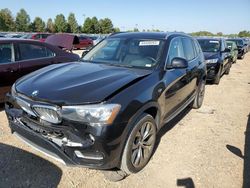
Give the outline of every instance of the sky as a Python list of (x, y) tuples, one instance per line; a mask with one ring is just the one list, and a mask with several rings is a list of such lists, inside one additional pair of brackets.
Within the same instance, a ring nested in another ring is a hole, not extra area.
[(63, 14), (67, 18), (70, 12), (74, 13), (79, 24), (82, 25), (86, 17), (91, 17), (95, 16), (99, 19), (109, 17), (112, 21), (114, 26), (118, 27), (122, 30), (129, 30), (136, 27), (140, 30), (146, 29), (158, 29), (162, 31), (182, 31), (187, 33), (204, 30), (209, 31), (214, 33), (221, 32), (225, 34), (238, 33), (239, 31), (246, 30), (250, 31), (250, 0), (168, 0), (86, 0), (42, 0), (38, 1), (30, 0), (9, 0), (5, 1), (2, 1), (0, 9), (7, 8), (11, 10), (14, 16), (22, 7), (26, 10), (32, 21), (37, 15), (46, 21), (50, 18), (54, 19), (57, 14)]

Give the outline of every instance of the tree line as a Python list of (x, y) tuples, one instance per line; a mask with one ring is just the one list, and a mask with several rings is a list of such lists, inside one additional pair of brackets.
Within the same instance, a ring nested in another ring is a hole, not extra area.
[[(109, 18), (99, 19), (99, 20), (95, 17), (87, 17), (82, 25), (78, 24), (74, 13), (70, 13), (67, 18), (62, 14), (58, 14), (54, 19), (49, 18), (46, 23), (40, 17), (36, 17), (32, 22), (30, 17), (26, 11), (22, 8), (16, 15), (14, 19), (14, 17), (9, 9), (5, 8), (0, 10), (0, 31), (13, 32), (46, 32), (55, 33), (59, 32), (76, 33), (85, 33), (96, 34), (100, 33), (102, 34), (106, 34), (114, 32), (119, 32), (120, 29), (114, 27), (112, 22)], [(240, 37), (250, 37), (250, 31), (244, 31), (239, 32), (238, 34), (234, 34), (226, 35), (221, 32), (216, 33), (212, 33), (208, 31), (202, 31), (190, 33), (191, 35), (196, 36), (217, 36)], [(152, 30), (142, 30), (145, 31), (150, 31), (159, 32), (159, 29)], [(138, 28), (133, 29), (128, 31), (139, 31)]]
[(249, 31), (243, 30), (245, 31), (241, 31), (237, 34), (224, 34), (221, 32), (216, 33), (212, 33), (208, 31), (202, 31), (190, 33), (193, 36), (218, 36), (233, 37), (250, 37), (250, 31)]
[(46, 32), (55, 33), (59, 32), (76, 33), (91, 33), (95, 34), (99, 33), (106, 34), (114, 32), (119, 32), (119, 28), (114, 27), (112, 22), (109, 18), (99, 19), (99, 20), (95, 17), (87, 17), (84, 22), (82, 26), (78, 24), (74, 13), (70, 13), (67, 18), (62, 14), (57, 14), (53, 21), (52, 18), (49, 18), (46, 23), (40, 17), (36, 17), (32, 22), (30, 17), (26, 11), (22, 8), (16, 15), (14, 19), (14, 17), (9, 9), (5, 8), (0, 10), (0, 31), (11, 32)]

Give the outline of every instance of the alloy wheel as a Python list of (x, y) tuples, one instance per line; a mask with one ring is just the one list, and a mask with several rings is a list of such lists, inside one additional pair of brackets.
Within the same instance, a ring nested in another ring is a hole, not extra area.
[(137, 168), (142, 166), (146, 164), (149, 159), (152, 153), (154, 146), (156, 138), (156, 132), (154, 128), (153, 127), (154, 125), (150, 122), (145, 122), (140, 128), (136, 134), (132, 146), (132, 150), (131, 161), (133, 165), (133, 166)]

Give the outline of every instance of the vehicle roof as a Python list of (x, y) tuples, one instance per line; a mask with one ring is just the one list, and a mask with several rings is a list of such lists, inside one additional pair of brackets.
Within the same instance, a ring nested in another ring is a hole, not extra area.
[(196, 37), (197, 40), (219, 40), (217, 41), (222, 40), (226, 40), (224, 38), (218, 37)]
[(189, 37), (191, 36), (181, 32), (121, 32), (119, 33), (115, 33), (110, 35), (109, 38), (118, 38), (116, 37), (123, 38), (131, 38), (131, 37), (135, 38), (158, 39), (165, 39), (170, 36), (172, 35), (176, 35), (189, 36)]
[(226, 40), (232, 40), (230, 41), (239, 40), (244, 40), (241, 38), (229, 38)]

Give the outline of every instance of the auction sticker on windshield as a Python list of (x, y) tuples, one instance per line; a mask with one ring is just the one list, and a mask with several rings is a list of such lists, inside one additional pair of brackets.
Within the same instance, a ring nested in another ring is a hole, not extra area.
[(156, 41), (150, 40), (152, 41), (140, 41), (139, 46), (156, 46), (160, 44), (160, 41)]
[(219, 41), (209, 41), (209, 43), (219, 43)]

